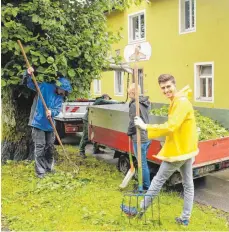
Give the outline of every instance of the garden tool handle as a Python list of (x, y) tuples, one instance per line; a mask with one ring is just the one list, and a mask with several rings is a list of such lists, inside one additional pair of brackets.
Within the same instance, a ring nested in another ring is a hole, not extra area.
[[(46, 103), (43, 97), (39, 87), (37, 83), (36, 79), (32, 71), (31, 77), (32, 75), (32, 79), (34, 83), (39, 96), (41, 99), (44, 107), (47, 112), (48, 109)], [(50, 116), (49, 120), (53, 129), (54, 129), (54, 132), (58, 141), (62, 148), (65, 154), (66, 154), (64, 147), (61, 141), (58, 133), (55, 126), (53, 121), (51, 117)], [(28, 60), (22, 44), (20, 40), (17, 40), (17, 41), (19, 45), (24, 58), (28, 69), (29, 68), (31, 67), (31, 66)], [(68, 156), (67, 157), (68, 159)]]
[(133, 160), (131, 152), (131, 138), (132, 137), (128, 136), (129, 148), (129, 152), (130, 166), (132, 173), (134, 170)]
[[(138, 165), (138, 173), (139, 191), (143, 190), (142, 189), (142, 185), (143, 181), (142, 176), (142, 165), (141, 148), (141, 143), (140, 130), (137, 126), (136, 130), (137, 138), (137, 147)], [(138, 81), (138, 71), (136, 63), (134, 67), (135, 86), (135, 94), (136, 112), (136, 116), (140, 116), (139, 101)]]

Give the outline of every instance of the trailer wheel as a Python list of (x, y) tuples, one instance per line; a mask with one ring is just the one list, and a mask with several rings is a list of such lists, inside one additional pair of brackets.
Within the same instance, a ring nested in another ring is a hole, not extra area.
[(130, 168), (130, 165), (129, 158), (125, 155), (121, 155), (119, 158), (118, 163), (118, 167), (119, 171), (123, 173), (125, 176)]

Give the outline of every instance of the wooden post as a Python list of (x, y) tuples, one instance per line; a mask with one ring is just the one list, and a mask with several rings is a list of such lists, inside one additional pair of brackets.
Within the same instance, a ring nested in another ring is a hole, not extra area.
[[(140, 129), (138, 128), (136, 128), (137, 136), (137, 148), (138, 166), (138, 177), (139, 191), (142, 191), (143, 189), (143, 184), (142, 167), (142, 163), (141, 148), (141, 144)], [(136, 62), (139, 61), (139, 48), (140, 47), (136, 46), (135, 51), (135, 59), (134, 70), (135, 88), (135, 94), (136, 112), (136, 116), (140, 116), (139, 100), (138, 75), (138, 70)]]

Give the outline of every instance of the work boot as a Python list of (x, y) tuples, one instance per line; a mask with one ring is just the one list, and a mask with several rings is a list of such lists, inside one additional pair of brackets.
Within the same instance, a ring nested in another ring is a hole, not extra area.
[(187, 219), (183, 219), (179, 217), (176, 217), (175, 219), (176, 223), (177, 223), (181, 225), (188, 226), (189, 222), (189, 220)]
[(137, 218), (141, 219), (143, 216), (145, 212), (143, 209), (140, 211), (138, 211), (136, 207), (130, 207), (123, 204), (121, 204), (120, 207), (123, 212), (128, 216), (133, 217), (137, 216)]
[(121, 204), (120, 207), (123, 212), (128, 216), (130, 216), (135, 217), (138, 213), (137, 209), (135, 208), (137, 207), (130, 207), (123, 204)]
[(81, 158), (82, 157), (84, 159), (88, 158), (87, 157), (84, 152), (80, 152), (79, 154)]
[(93, 150), (93, 154), (104, 154), (104, 151), (99, 149), (95, 149), (97, 150)]
[(45, 177), (45, 173), (41, 174), (37, 174), (37, 177), (41, 179), (43, 179)]

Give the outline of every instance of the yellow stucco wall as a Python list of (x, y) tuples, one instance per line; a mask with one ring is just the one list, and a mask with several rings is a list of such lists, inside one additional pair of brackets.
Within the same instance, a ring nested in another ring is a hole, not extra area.
[[(193, 97), (192, 101), (195, 106), (219, 108), (225, 108), (229, 109), (229, 76), (228, 72), (229, 62), (229, 0), (196, 0), (196, 32), (184, 34), (179, 34), (179, 0), (152, 0), (150, 5), (144, 1), (140, 6), (133, 6), (123, 12), (113, 12), (107, 16), (109, 28), (116, 32), (120, 27), (124, 27), (122, 33), (123, 39), (117, 44), (113, 44), (113, 50), (121, 49), (121, 55), (123, 56), (125, 46), (128, 44), (128, 14), (130, 14), (145, 9), (146, 11), (146, 41), (150, 43), (152, 48), (152, 53), (151, 58), (147, 61), (138, 62), (139, 68), (144, 68), (144, 85), (145, 95), (149, 95), (152, 102), (168, 102), (161, 93), (157, 83), (158, 76), (163, 73), (169, 73), (176, 77), (177, 83), (177, 88), (180, 89), (185, 85), (189, 84), (194, 92), (194, 63), (203, 62), (214, 62), (214, 103), (195, 102)], [(123, 100), (126, 98), (126, 94), (122, 97), (114, 96), (114, 72), (105, 72), (102, 76), (102, 93), (109, 93), (114, 99)], [(124, 79), (126, 88), (127, 74)]]

